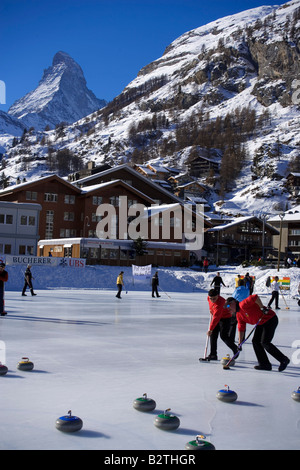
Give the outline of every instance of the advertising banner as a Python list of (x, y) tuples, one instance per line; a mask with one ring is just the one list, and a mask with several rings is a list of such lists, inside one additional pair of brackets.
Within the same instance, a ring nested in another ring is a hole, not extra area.
[(152, 265), (150, 264), (151, 265), (141, 266), (132, 265), (132, 272), (133, 280), (136, 281), (145, 281), (150, 279), (151, 277), (151, 275)]
[(48, 266), (55, 267), (59, 266), (75, 268), (85, 268), (86, 260), (82, 258), (75, 258), (67, 257), (69, 258), (53, 257), (42, 257), (26, 255), (6, 255), (2, 260), (8, 265), (21, 265), (42, 266)]

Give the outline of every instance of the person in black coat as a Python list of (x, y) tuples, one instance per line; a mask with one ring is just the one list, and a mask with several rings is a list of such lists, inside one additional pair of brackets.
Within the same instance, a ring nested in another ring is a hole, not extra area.
[(156, 272), (152, 278), (152, 297), (155, 297), (154, 293), (155, 295), (156, 293), (156, 297), (160, 297), (160, 295), (158, 293), (158, 284), (159, 286), (158, 272)]
[(221, 277), (219, 272), (217, 272), (217, 274), (214, 278), (211, 283), (211, 287), (214, 283), (214, 287), (215, 289), (218, 293), (218, 295), (220, 295), (221, 285), (226, 286), (223, 281), (222, 277)]
[(28, 265), (24, 275), (24, 286), (22, 292), (22, 296), (26, 296), (26, 291), (28, 285), (29, 288), (32, 296), (38, 295), (34, 293), (32, 282), (33, 277), (32, 276), (31, 269), (31, 265)]
[(0, 315), (5, 317), (6, 313), (4, 310), (4, 298), (5, 284), (3, 283), (7, 282), (8, 278), (8, 274), (7, 271), (3, 268), (5, 268), (5, 264), (6, 263), (2, 262), (0, 264)]

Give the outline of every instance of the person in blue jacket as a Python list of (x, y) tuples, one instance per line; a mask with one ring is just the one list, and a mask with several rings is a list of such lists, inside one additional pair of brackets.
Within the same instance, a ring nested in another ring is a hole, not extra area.
[(250, 295), (250, 291), (248, 287), (246, 287), (244, 282), (241, 278), (238, 282), (238, 285), (233, 293), (232, 297), (239, 301), (241, 301), (248, 297)]
[[(239, 279), (238, 284), (238, 285), (235, 289), (232, 295), (233, 298), (239, 302), (240, 302), (248, 297), (249, 297), (250, 293), (249, 288), (245, 286), (245, 283), (243, 279)], [(230, 338), (234, 341), (235, 340), (237, 324), (237, 320), (235, 316), (236, 315), (233, 315), (231, 321), (231, 325), (229, 333)]]

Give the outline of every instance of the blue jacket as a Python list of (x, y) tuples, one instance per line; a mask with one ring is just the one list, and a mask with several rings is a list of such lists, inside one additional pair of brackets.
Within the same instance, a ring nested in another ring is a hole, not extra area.
[(233, 297), (240, 302), (245, 299), (250, 295), (249, 290), (247, 287), (243, 286), (238, 286), (233, 293)]

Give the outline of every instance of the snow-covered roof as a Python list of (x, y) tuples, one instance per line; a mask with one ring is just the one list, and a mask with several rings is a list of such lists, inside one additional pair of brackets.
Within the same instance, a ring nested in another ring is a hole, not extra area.
[[(234, 219), (230, 222), (225, 224), (219, 225), (215, 227), (208, 229), (209, 232), (226, 230), (230, 228), (243, 223), (249, 221), (253, 220), (261, 222), (261, 224), (264, 224), (262, 220), (254, 216), (246, 216), (244, 217), (238, 217)], [(270, 225), (266, 223), (266, 227), (270, 229), (272, 232), (277, 234), (278, 232), (275, 228)]]
[(141, 198), (146, 199), (154, 205), (155, 201), (147, 195), (144, 193), (138, 190), (126, 182), (120, 179), (115, 179), (117, 180), (113, 180), (93, 185), (80, 188), (83, 193), (89, 193), (97, 190), (106, 187), (112, 186), (116, 184), (120, 184), (125, 187), (126, 187), (130, 190), (136, 194), (140, 195)]
[[(283, 217), (282, 220), (285, 221), (296, 221), (300, 222), (300, 205), (299, 205), (283, 213)], [(281, 215), (277, 215), (268, 219), (268, 222), (272, 223), (281, 221)]]
[(7, 187), (1, 190), (0, 189), (0, 194), (5, 194), (9, 192), (24, 188), (24, 187), (28, 186), (32, 186), (32, 185), (41, 183), (41, 182), (53, 179), (55, 179), (68, 186), (71, 188), (72, 187), (75, 191), (80, 192), (80, 189), (75, 186), (66, 180), (66, 179), (59, 176), (55, 174), (51, 174), (53, 175), (49, 175), (42, 177), (40, 177), (35, 180), (28, 181), (13, 185)]
[(184, 201), (178, 197), (149, 178), (146, 177), (126, 164), (120, 165), (86, 177), (76, 181), (72, 184), (76, 185), (80, 185), (97, 178), (111, 174), (121, 169), (124, 169), (135, 176), (156, 189), (156, 190), (161, 192), (174, 200), (174, 202), (182, 203)]

